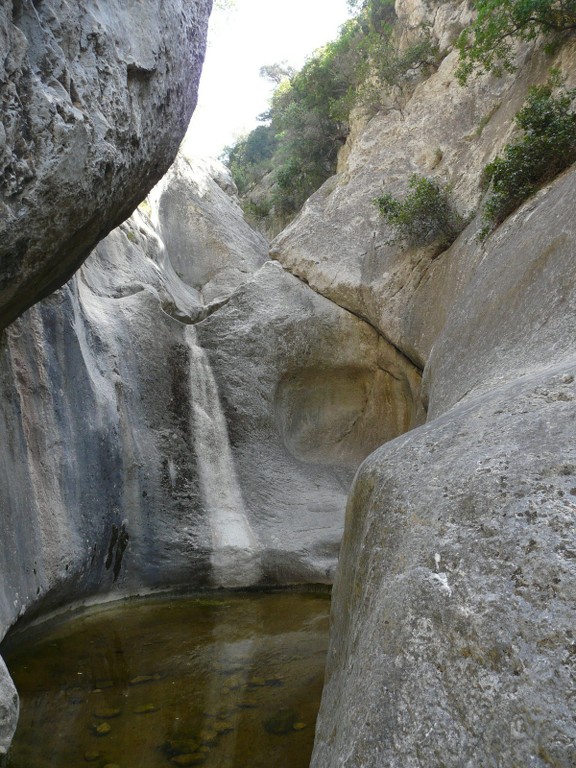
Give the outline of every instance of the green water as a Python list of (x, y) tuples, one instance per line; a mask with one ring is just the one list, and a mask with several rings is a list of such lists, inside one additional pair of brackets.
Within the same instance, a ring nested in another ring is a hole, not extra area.
[(60, 624), (33, 629), (9, 642), (3, 653), (21, 696), (21, 716), (14, 742), (4, 764), (10, 768), (169, 768), (192, 765), (207, 768), (303, 768), (309, 764), (322, 685), (328, 630), (329, 597), (323, 595), (291, 593), (132, 602), (84, 614)]

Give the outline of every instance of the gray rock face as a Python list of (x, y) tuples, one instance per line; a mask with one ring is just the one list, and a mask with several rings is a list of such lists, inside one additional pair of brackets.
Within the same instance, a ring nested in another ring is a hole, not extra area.
[(561, 365), (537, 372), (478, 397), (379, 449), (363, 465), (351, 496), (333, 603), (331, 646), (313, 766), (444, 766), (454, 768), (485, 766), (573, 766), (576, 760), (576, 726), (574, 720), (574, 607), (576, 576), (573, 521), (576, 510), (576, 455), (573, 437), (576, 426), (575, 356)]
[[(268, 263), (231, 295), (205, 305), (199, 292), (179, 278), (172, 265), (184, 263), (184, 236), (174, 237), (169, 248), (151, 223), (171, 219), (164, 209), (172, 194), (165, 181), (149, 202), (150, 217), (139, 211), (106, 238), (65, 287), (32, 308), (4, 332), (0, 373), (0, 423), (9, 440), (0, 457), (0, 506), (6, 510), (6, 531), (0, 544), (0, 572), (7, 574), (0, 589), (0, 630), (2, 634), (20, 616), (29, 616), (69, 600), (104, 592), (129, 593), (170, 585), (239, 587), (266, 584), (332, 581), (342, 529), (346, 495), (355, 469), (372, 449), (423, 420), (418, 404), (421, 372), (365, 322), (316, 293), (276, 264)], [(205, 189), (216, 202), (219, 219), (216, 257), (225, 252), (232, 269), (235, 255), (242, 253), (235, 280), (262, 260), (262, 241), (239, 216), (237, 202), (221, 190), (228, 186), (222, 169), (212, 171), (218, 182), (196, 163), (180, 162), (171, 176), (180, 192), (179, 210), (196, 210), (206, 203)], [(181, 226), (189, 235), (191, 260), (198, 251), (208, 263), (211, 253), (205, 227), (198, 230), (199, 248), (189, 218)]]
[[(445, 283), (434, 282), (434, 290), (425, 294), (425, 303), (421, 298), (436, 264), (437, 251), (432, 247), (407, 250), (386, 244), (392, 234), (373, 202), (383, 191), (400, 197), (406, 192), (411, 174), (430, 177), (451, 186), (450, 196), (455, 208), (465, 217), (477, 210), (481, 195), (480, 182), (482, 167), (493, 158), (510, 137), (512, 117), (522, 105), (530, 82), (546, 79), (549, 67), (554, 64), (566, 70), (567, 50), (554, 61), (525, 53), (518, 76), (485, 76), (472, 80), (465, 89), (456, 82), (453, 75), (458, 62), (456, 52), (449, 53), (434, 74), (418, 86), (402, 110), (392, 108), (378, 114), (357, 132), (355, 128), (337, 174), (307, 201), (298, 217), (271, 243), (271, 255), (287, 269), (302, 278), (315, 290), (367, 320), (420, 367), (424, 367), (432, 347), (445, 321), (453, 290), (458, 294), (474, 267), (470, 259), (482, 257), (473, 243), (467, 261), (450, 260), (455, 273), (447, 273)], [(437, 38), (441, 39), (444, 27), (433, 28)], [(467, 8), (465, 3), (459, 7), (462, 18), (466, 18)]]
[[(461, 267), (453, 271), (467, 271), (466, 282), (460, 281), (461, 289), (454, 297), (444, 326), (431, 351), (426, 369), (426, 388), (429, 401), (429, 418), (434, 418), (466, 398), (524, 376), (536, 367), (555, 365), (572, 356), (576, 327), (576, 266), (573, 258), (576, 229), (573, 213), (573, 204), (576, 187), (576, 171), (571, 169), (528, 201), (493, 234), (486, 249), (471, 250), (468, 245), (456, 245), (437, 274), (431, 273), (428, 285), (416, 301), (438, 288), (446, 273), (459, 261)], [(472, 232), (467, 232), (462, 240), (471, 239)]]
[[(422, 250), (403, 253), (378, 245), (384, 231), (359, 217), (369, 204), (360, 182), (363, 167), (368, 167), (367, 186), (383, 158), (390, 172), (384, 183), (393, 188), (401, 168), (395, 151), (402, 145), (410, 164), (401, 173), (409, 175), (418, 159), (418, 142), (433, 134), (437, 116), (449, 126), (461, 110), (466, 127), (468, 93), (451, 104), (450, 56), (436, 75), (419, 87), (396, 128), (371, 123), (358, 139), (339, 175), (311, 199), (299, 219), (277, 239), (273, 249), (278, 260), (334, 300), (366, 316), (409, 357), (423, 366), (423, 399), (427, 407), (427, 424), (378, 448), (360, 467), (349, 499), (342, 550), (335, 584), (327, 681), (318, 723), (312, 768), (381, 768), (508, 766), (572, 766), (576, 762), (574, 712), (574, 605), (576, 574), (573, 517), (576, 510), (576, 465), (574, 449), (576, 359), (572, 348), (576, 323), (573, 208), (575, 173), (572, 168), (524, 204), (481, 246), (475, 239), (479, 223), (475, 219), (446, 253), (431, 255)], [(508, 97), (466, 148), (452, 128), (438, 167), (456, 182), (455, 197), (473, 192), (474, 170), (490, 158), (481, 145), (496, 134), (500, 143), (507, 134), (505, 112), (519, 108), (529, 78), (543, 78), (541, 62), (535, 56), (514, 81), (482, 79), (474, 86), (478, 95), (497, 87)], [(416, 131), (412, 121), (436, 91), (439, 100), (433, 116)], [(572, 83), (575, 75), (573, 47), (567, 46), (557, 58)], [(341, 240), (336, 237), (336, 219), (348, 223)], [(322, 217), (326, 217), (326, 238), (322, 238)], [(312, 251), (313, 240), (327, 247)]]
[(352, 476), (360, 461), (376, 446), (421, 420), (417, 406), (420, 372), (364, 322), (319, 295), (274, 263), (268, 263), (219, 310), (197, 326), (198, 336), (209, 357), (225, 411), (236, 470), (248, 518), (259, 542), (262, 576), (266, 583), (332, 582), (342, 530), (344, 505)]
[(211, 0), (130, 2), (114, 0), (68, 3), (58, 0), (35, 3), (6, 1), (0, 10), (0, 47), (3, 53), (0, 75), (3, 108), (0, 138), (0, 330), (34, 302), (63, 284), (103, 236), (125, 219), (172, 163), (195, 104)]
[(219, 163), (200, 159), (181, 152), (167, 174), (154, 189), (150, 199), (155, 227), (170, 254), (172, 266), (184, 282), (199, 291), (205, 304), (224, 298), (249, 278), (268, 258), (268, 243), (265, 238), (246, 225), (236, 197), (236, 189), (229, 175)]
[(1, 657), (0, 660), (0, 755), (5, 754), (12, 738), (19, 711), (19, 705), (18, 696), (13, 683)]

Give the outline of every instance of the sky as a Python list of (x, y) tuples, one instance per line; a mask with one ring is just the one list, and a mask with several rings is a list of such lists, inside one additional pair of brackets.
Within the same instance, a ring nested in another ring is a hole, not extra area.
[(261, 66), (284, 61), (299, 69), (311, 53), (336, 37), (340, 26), (349, 16), (347, 0), (234, 0), (231, 8), (215, 8), (211, 16), (206, 57), (200, 83), (199, 100), (186, 137), (186, 146), (196, 154), (218, 157), (224, 148), (257, 126), (257, 116), (267, 110), (273, 86), (258, 75)]

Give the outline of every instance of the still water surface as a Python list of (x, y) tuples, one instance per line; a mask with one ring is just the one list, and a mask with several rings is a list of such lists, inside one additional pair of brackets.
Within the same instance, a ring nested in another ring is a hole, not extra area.
[(10, 768), (170, 768), (174, 766), (202, 766), (206, 768), (305, 768), (309, 764), (322, 686), (328, 631), (329, 598), (324, 595), (290, 593), (137, 601), (85, 613), (65, 623), (31, 629), (4, 647), (5, 657), (21, 696), (21, 716), (15, 740), (4, 765)]

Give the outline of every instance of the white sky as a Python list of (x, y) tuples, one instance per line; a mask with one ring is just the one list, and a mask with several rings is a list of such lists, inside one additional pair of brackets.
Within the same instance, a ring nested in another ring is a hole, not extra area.
[(298, 69), (315, 49), (336, 38), (340, 25), (349, 17), (346, 0), (236, 0), (234, 7), (228, 10), (214, 9), (211, 17), (207, 52), (200, 85), (199, 101), (186, 138), (186, 144), (196, 154), (218, 156), (223, 148), (258, 125), (256, 117), (267, 110), (273, 86), (258, 75), (261, 66), (285, 61)]

